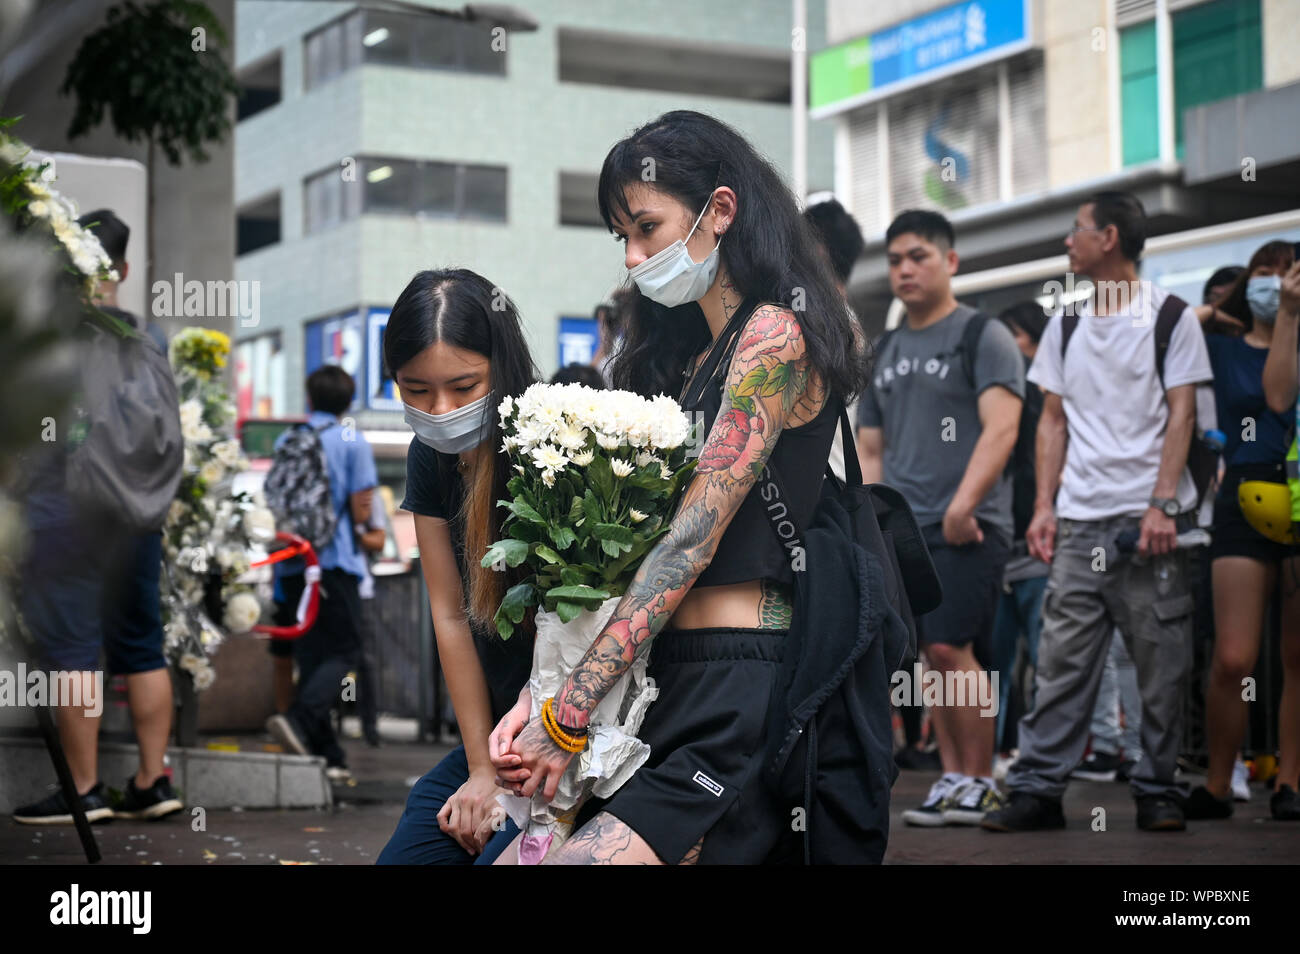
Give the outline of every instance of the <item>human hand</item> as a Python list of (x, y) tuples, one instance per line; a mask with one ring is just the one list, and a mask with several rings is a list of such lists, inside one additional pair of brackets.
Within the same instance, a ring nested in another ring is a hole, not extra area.
[(1292, 316), (1300, 315), (1300, 261), (1296, 261), (1283, 277), (1279, 294), (1279, 314), (1284, 312)]
[(1026, 532), (1026, 541), (1030, 555), (1047, 563), (1052, 561), (1057, 528), (1057, 523), (1053, 507), (1036, 507), (1032, 520)]
[(521, 758), (521, 766), (529, 774), (517, 793), (528, 798), (540, 790), (547, 803), (554, 798), (561, 778), (574, 755), (557, 746), (551, 739), (540, 718), (530, 722), (514, 740), (511, 750)]
[(489, 757), (496, 770), (498, 785), (518, 794), (520, 785), (528, 778), (527, 770), (520, 768), (521, 760), (519, 755), (511, 751), (511, 746), (515, 738), (529, 721), (532, 703), (531, 694), (526, 686), (521, 692), (517, 702), (498, 724), (489, 737)]
[(942, 528), (944, 538), (947, 543), (954, 546), (972, 543), (983, 543), (984, 535), (972, 511), (957, 506), (955, 502), (949, 506), (944, 516)]
[(1177, 530), (1174, 519), (1155, 507), (1148, 507), (1141, 520), (1138, 553), (1144, 557), (1152, 555), (1159, 556), (1173, 551), (1176, 547)]
[(484, 823), (498, 803), (494, 800), (498, 790), (494, 769), (490, 767), (472, 771), (469, 778), (444, 804), (437, 816), (440, 829), (451, 837), (468, 853), (478, 855), (486, 841), (481, 834)]

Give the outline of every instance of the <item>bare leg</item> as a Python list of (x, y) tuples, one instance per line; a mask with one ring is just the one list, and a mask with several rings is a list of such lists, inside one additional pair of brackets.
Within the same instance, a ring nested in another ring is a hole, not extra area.
[[(73, 780), (79, 794), (85, 794), (98, 782), (97, 749), (100, 715), (89, 714), (98, 706), (102, 714), (103, 698), (97, 698), (97, 706), (58, 706), (57, 712), (57, 728)], [(93, 671), (84, 671), (76, 674), (81, 680), (81, 700), (95, 699), (95, 678), (97, 674)]]
[(1277, 573), (1268, 564), (1246, 557), (1226, 556), (1214, 560), (1212, 566), (1212, 584), (1215, 624), (1215, 641), (1207, 694), (1207, 725), (1209, 760), (1206, 788), (1218, 799), (1230, 798), (1232, 767), (1243, 740), (1247, 718), (1247, 706), (1243, 698), (1243, 680), (1254, 671), (1259, 651), (1265, 604)]
[(644, 840), (622, 821), (607, 813), (600, 812), (569, 839), (556, 854), (548, 856), (544, 864), (587, 865), (663, 865), (662, 861)]
[(981, 716), (979, 701), (981, 684), (987, 697), (988, 676), (976, 660), (971, 645), (958, 647), (942, 644), (933, 644), (926, 648), (930, 661), (944, 676), (945, 691), (949, 681), (947, 675), (950, 671), (959, 677), (964, 687), (965, 705), (956, 705), (956, 698), (943, 698), (944, 705), (935, 708), (937, 732), (943, 733), (940, 737), (941, 754), (944, 750), (943, 735), (948, 735), (951, 761), (946, 753), (943, 758), (945, 772), (955, 772), (974, 777), (989, 777), (992, 773), (992, 763), (995, 719)]
[(135, 778), (136, 788), (144, 790), (165, 773), (164, 757), (171, 730), (174, 704), (170, 676), (167, 667), (146, 672), (127, 675), (128, 700), (140, 753), (140, 765)]
[[(953, 727), (945, 706), (930, 706), (931, 724), (940, 757), (942, 772), (962, 774), (962, 762)], [(936, 670), (942, 676), (943, 669), (942, 662), (948, 661), (950, 647), (939, 644), (933, 644), (924, 648), (926, 668)], [(918, 694), (922, 691), (922, 686), (916, 686), (913, 691)]]

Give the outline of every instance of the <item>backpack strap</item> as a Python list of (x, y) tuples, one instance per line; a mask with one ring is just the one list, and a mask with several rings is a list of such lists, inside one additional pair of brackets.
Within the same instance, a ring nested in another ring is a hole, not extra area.
[(1061, 320), (1061, 340), (1060, 351), (1063, 369), (1066, 352), (1070, 339), (1079, 325), (1079, 316), (1071, 309), (1067, 309), (1063, 314)]
[(975, 366), (978, 344), (985, 327), (989, 320), (988, 316), (978, 311), (968, 319), (958, 346), (962, 367), (971, 390), (975, 390)]
[(1164, 372), (1166, 356), (1172, 339), (1173, 332), (1184, 311), (1188, 306), (1184, 300), (1171, 293), (1166, 298), (1158, 312), (1154, 335), (1156, 369), (1164, 392)]

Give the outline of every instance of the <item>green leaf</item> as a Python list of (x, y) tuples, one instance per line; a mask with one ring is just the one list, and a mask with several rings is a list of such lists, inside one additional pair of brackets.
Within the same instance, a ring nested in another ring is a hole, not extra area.
[(576, 523), (584, 517), (584, 502), (583, 498), (575, 495), (568, 513), (569, 522)]
[(530, 547), (528, 542), (516, 539), (504, 539), (495, 542), (488, 547), (481, 561), (481, 566), (490, 567), (503, 561), (508, 567), (517, 567), (527, 558)]
[[(597, 606), (612, 596), (608, 590), (600, 589), (585, 585), (569, 585), (552, 588), (546, 592), (547, 600), (554, 599), (579, 603), (593, 603)], [(595, 608), (593, 605), (586, 608)]]
[(766, 381), (759, 391), (760, 395), (766, 397), (772, 396), (785, 389), (789, 382), (791, 371), (789, 364), (784, 362), (775, 366), (769, 374)]
[(613, 497), (614, 478), (609, 459), (597, 453), (590, 465), (586, 468), (588, 481), (591, 487), (602, 500), (607, 501)]
[(595, 497), (591, 490), (587, 490), (583, 499), (583, 511), (588, 521), (593, 525), (603, 520), (603, 514), (601, 506), (599, 502)]
[(575, 603), (569, 602), (561, 599), (557, 604), (556, 608), (556, 612), (562, 622), (567, 623), (578, 617), (583, 612), (583, 607)]
[(503, 639), (509, 639), (514, 628), (508, 623), (521, 624), (528, 607), (537, 605), (537, 594), (534, 585), (528, 581), (516, 585), (508, 589), (494, 618), (499, 632)]
[(538, 557), (547, 563), (561, 565), (565, 562), (561, 556), (549, 547), (542, 544), (536, 544), (534, 552)]
[(593, 529), (593, 536), (603, 541), (607, 540), (616, 542), (625, 548), (631, 546), (635, 539), (634, 532), (628, 527), (617, 524), (603, 523), (597, 523)]
[(529, 522), (545, 526), (547, 522), (535, 509), (522, 499), (517, 499), (507, 502), (499, 500), (499, 504), (503, 504), (515, 515)]
[(736, 398), (734, 406), (744, 410), (748, 414), (752, 416), (756, 413), (756, 407), (753, 398), (746, 396)]
[(761, 365), (750, 370), (741, 380), (734, 393), (736, 398), (740, 398), (752, 394), (765, 384), (768, 376), (768, 370)]
[(577, 538), (573, 530), (566, 526), (555, 526), (553, 525), (548, 528), (549, 535), (559, 550), (565, 550), (575, 543)]
[(607, 555), (613, 557), (618, 557), (626, 549), (622, 547), (615, 541), (607, 539), (601, 539), (600, 543), (602, 551)]
[(564, 585), (569, 586), (577, 586), (584, 585), (587, 576), (580, 568), (572, 566), (567, 566), (561, 569), (560, 577)]

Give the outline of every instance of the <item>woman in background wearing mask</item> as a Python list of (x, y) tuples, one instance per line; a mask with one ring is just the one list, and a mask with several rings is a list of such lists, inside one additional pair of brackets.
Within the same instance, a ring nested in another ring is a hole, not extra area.
[(538, 378), (514, 304), (484, 278), (466, 269), (419, 272), (394, 304), (384, 336), (384, 357), (404, 401), (406, 419), (416, 433), (408, 451), (406, 496), (401, 506), (413, 513), (440, 661), (464, 743), (415, 784), (394, 834), (378, 859), (379, 864), (466, 864), (495, 857), (486, 843), (505, 825), (499, 846), (509, 844), (511, 826), (496, 802), (496, 769), (488, 757), (489, 736), (495, 724), (527, 721), (531, 702), (526, 687), (531, 666), (532, 633), (519, 630), (509, 642), (500, 640), (490, 622), (505, 590), (516, 582), (522, 570), (501, 572), (479, 566), (479, 557), (498, 536), (501, 512), (494, 502), (506, 496), (509, 462), (504, 452), (497, 408), (502, 398), (519, 395)]
[(1228, 818), (1232, 813), (1231, 771), (1246, 729), (1247, 705), (1242, 696), (1243, 680), (1252, 674), (1259, 654), (1266, 607), (1276, 584), (1282, 587), (1281, 644), (1284, 684), (1279, 714), (1280, 758), (1276, 789), (1271, 801), (1273, 818), (1300, 821), (1300, 802), (1296, 794), (1300, 772), (1300, 548), (1274, 542), (1253, 529), (1245, 520), (1238, 502), (1238, 486), (1242, 481), (1259, 480), (1285, 483), (1284, 461), (1291, 439), (1293, 416), (1272, 411), (1265, 398), (1263, 375), (1279, 309), (1294, 313), (1300, 301), (1281, 295), (1283, 276), (1296, 271), (1292, 243), (1272, 240), (1257, 251), (1218, 307), (1249, 329), (1240, 338), (1208, 333), (1206, 339), (1213, 370), (1219, 427), (1226, 434), (1225, 473), (1214, 507), (1213, 540), (1210, 550), (1215, 628), (1215, 643), (1207, 696), (1209, 766), (1207, 783), (1192, 790), (1185, 809), (1188, 819)]
[[(625, 264), (638, 290), (613, 370), (614, 386), (647, 395), (669, 394), (711, 428), (668, 533), (650, 551), (605, 627), (554, 700), (556, 723), (572, 734), (585, 733), (590, 712), (646, 645), (659, 696), (646, 715), (640, 737), (652, 748), (648, 761), (608, 801), (592, 800), (577, 817), (578, 829), (551, 860), (575, 864), (755, 863), (791, 850), (791, 811), (766, 794), (757, 769), (777, 661), (791, 620), (792, 561), (778, 541), (755, 484), (768, 461), (781, 475), (792, 522), (806, 527), (815, 507), (845, 399), (860, 390), (866, 370), (855, 357), (850, 318), (808, 226), (779, 175), (734, 129), (698, 112), (667, 112), (615, 145), (604, 160), (597, 197), (605, 224), (625, 246)], [(502, 778), (525, 797), (541, 791), (550, 796), (571, 758), (539, 721), (524, 728), (507, 751), (524, 759), (519, 769), (500, 764)]]

